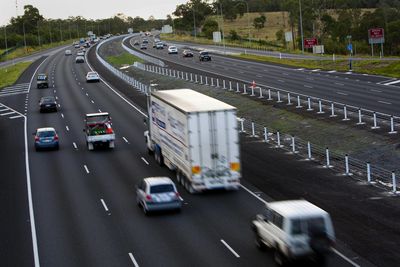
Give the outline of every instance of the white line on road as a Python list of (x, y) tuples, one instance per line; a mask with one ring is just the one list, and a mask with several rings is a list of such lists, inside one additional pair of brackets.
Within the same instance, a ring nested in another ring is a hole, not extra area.
[(396, 81), (387, 82), (389, 83), (384, 83), (384, 85), (391, 85), (395, 84), (400, 83), (400, 80), (394, 80)]
[(283, 75), (288, 76), (290, 74), (286, 73), (282, 73)]
[(91, 103), (94, 104), (94, 102), (95, 101), (91, 100)]
[(337, 71), (335, 70), (330, 70), (332, 71), (328, 71), (328, 73), (335, 73)]
[(15, 116), (9, 117), (9, 119), (14, 119), (18, 118), (23, 117), (22, 115), (19, 115)]
[(338, 251), (334, 248), (331, 249), (335, 252), (333, 253), (335, 253), (339, 256), (341, 257), (349, 263), (355, 267), (359, 267), (361, 266), (357, 264), (353, 261)]
[(98, 110), (101, 114), (102, 111), (99, 109)]
[(61, 117), (64, 118), (64, 114), (62, 113), (61, 112)]
[(89, 96), (87, 92), (86, 95), (87, 96)]
[(384, 101), (377, 101), (380, 103), (388, 105), (391, 105), (392, 103)]
[(69, 131), (69, 127), (67, 126), (66, 125), (66, 130)]
[(249, 193), (256, 198), (265, 204), (269, 203), (254, 193), (249, 189), (241, 184), (240, 183), (240, 187), (247, 191)]
[(305, 78), (308, 80), (315, 80), (313, 78), (309, 77)]
[(256, 77), (262, 78), (264, 76), (257, 74)]
[(15, 113), (14, 111), (10, 112), (0, 114), (2, 116), (9, 115)]
[(139, 267), (139, 266), (132, 253), (129, 253), (129, 256), (135, 267)]
[(77, 146), (75, 142), (73, 142), (73, 146), (76, 150), (77, 148)]
[(123, 139), (126, 143), (130, 143), (129, 142), (124, 136)]
[(370, 89), (371, 92), (375, 92), (382, 93), (382, 91), (374, 89)]
[(336, 82), (333, 84), (343, 86), (345, 85), (342, 83), (336, 83)]
[(234, 254), (237, 258), (240, 258), (240, 255), (233, 250), (223, 239), (219, 240)]
[(280, 80), (277, 81), (285, 83), (284, 82), (286, 81)]
[(90, 172), (87, 166), (88, 165), (84, 165), (84, 168), (87, 174), (91, 173)]
[(340, 95), (344, 95), (347, 96), (349, 94), (341, 92), (335, 92)]
[(242, 71), (237, 71), (241, 74), (244, 74), (244, 72)]
[(320, 69), (319, 69), (315, 69), (310, 71), (315, 72), (320, 71)]
[(58, 97), (56, 95), (55, 99), (58, 100)]
[(313, 87), (308, 85), (304, 85), (304, 87), (309, 88), (313, 88)]
[(100, 199), (103, 206), (106, 212), (109, 212), (109, 210), (104, 200), (102, 199)]
[(142, 161), (143, 160), (148, 166), (149, 164), (145, 158), (141, 157)]

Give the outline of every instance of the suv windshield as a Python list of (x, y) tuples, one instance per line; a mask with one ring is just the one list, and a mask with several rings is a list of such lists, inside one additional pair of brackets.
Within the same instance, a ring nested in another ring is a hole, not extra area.
[(158, 193), (174, 192), (175, 191), (173, 185), (171, 184), (163, 184), (159, 185), (155, 185), (151, 186), (150, 191), (151, 194)]
[(325, 227), (324, 218), (320, 217), (314, 217), (316, 218), (300, 219), (292, 219), (291, 222), (291, 231), (292, 235), (296, 235), (307, 234), (309, 235), (318, 232), (325, 232)]
[(47, 78), (47, 76), (43, 74), (37, 76), (37, 80), (46, 80)]

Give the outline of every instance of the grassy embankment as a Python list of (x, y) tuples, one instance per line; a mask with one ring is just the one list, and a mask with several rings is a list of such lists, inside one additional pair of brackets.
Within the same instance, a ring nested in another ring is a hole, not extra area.
[[(6, 61), (33, 54), (40, 51), (60, 46), (71, 44), (74, 40), (65, 40), (67, 41), (58, 42), (54, 42), (51, 44), (45, 44), (41, 46), (27, 46), (27, 51), (25, 51), (25, 47), (20, 47), (16, 49), (4, 56), (0, 57), (0, 62)], [(0, 53), (1, 55), (1, 50)]]
[(106, 59), (110, 64), (118, 68), (129, 65), (131, 65), (135, 62), (145, 63), (143, 62), (145, 61), (127, 52), (124, 52), (118, 55), (108, 56), (107, 55)]
[(14, 65), (9, 66), (1, 68), (0, 69), (0, 89), (11, 85), (15, 83), (15, 82), (25, 70), (29, 67), (32, 62), (21, 62)]

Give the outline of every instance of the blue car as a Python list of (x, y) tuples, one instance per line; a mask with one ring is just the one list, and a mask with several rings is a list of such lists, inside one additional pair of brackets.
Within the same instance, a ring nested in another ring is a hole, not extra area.
[(38, 128), (34, 134), (35, 138), (34, 140), (35, 142), (35, 147), (36, 151), (40, 150), (41, 149), (53, 149), (58, 150), (59, 148), (59, 138), (55, 129), (51, 127), (48, 127), (44, 128)]

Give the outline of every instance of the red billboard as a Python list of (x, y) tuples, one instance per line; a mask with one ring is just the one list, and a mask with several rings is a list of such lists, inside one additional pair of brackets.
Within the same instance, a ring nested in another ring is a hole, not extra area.
[(368, 30), (368, 34), (370, 39), (374, 39), (383, 38), (384, 36), (384, 29), (382, 28), (373, 28)]
[(312, 48), (314, 46), (318, 45), (318, 43), (317, 38), (313, 37), (314, 38), (305, 38), (304, 41), (304, 47), (305, 49)]

